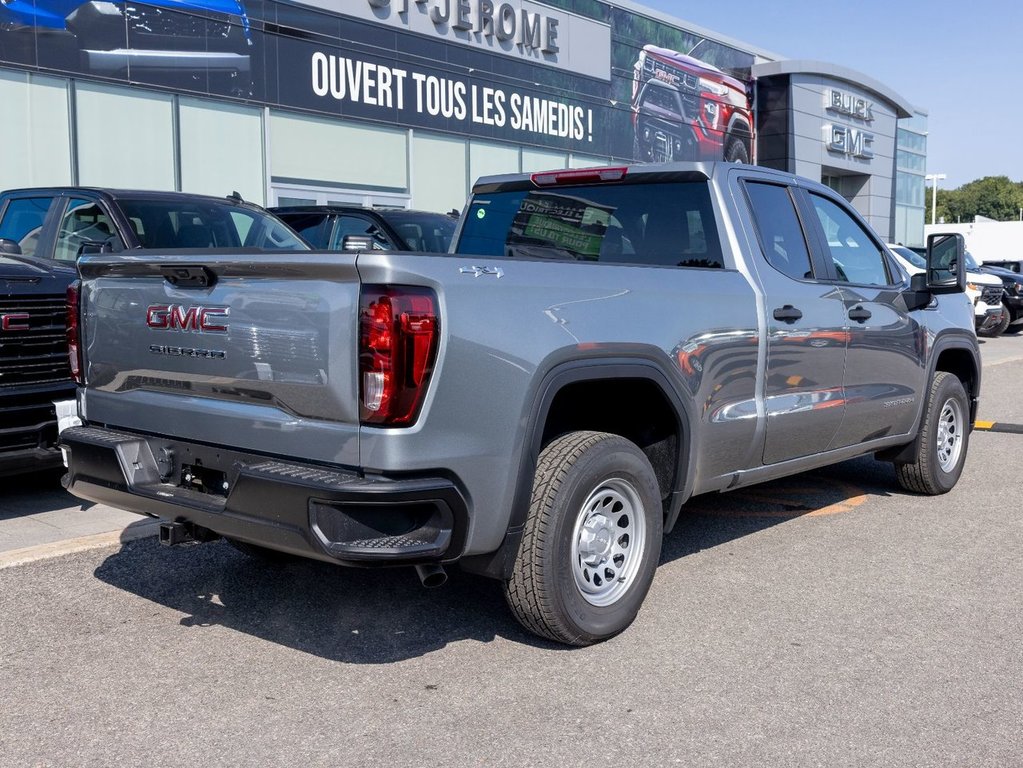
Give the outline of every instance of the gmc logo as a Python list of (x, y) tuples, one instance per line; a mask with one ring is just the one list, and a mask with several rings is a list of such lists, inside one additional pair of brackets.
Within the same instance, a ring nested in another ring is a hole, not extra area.
[(180, 305), (152, 305), (147, 308), (146, 324), (149, 328), (157, 330), (178, 330), (187, 332), (208, 333), (226, 333), (228, 329), (228, 324), (221, 322), (229, 316), (230, 308), (222, 307), (207, 307), (197, 306), (187, 307)]
[(0, 316), (0, 327), (4, 331), (25, 331), (30, 330), (29, 321), (30, 316), (26, 313), (10, 313)]

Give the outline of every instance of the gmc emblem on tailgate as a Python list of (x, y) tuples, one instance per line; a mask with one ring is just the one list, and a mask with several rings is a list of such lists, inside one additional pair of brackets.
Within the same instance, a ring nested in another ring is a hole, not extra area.
[(23, 331), (30, 330), (29, 322), (30, 316), (26, 313), (9, 313), (0, 315), (0, 327), (4, 331)]
[(229, 315), (230, 311), (228, 307), (208, 307), (198, 306), (186, 307), (182, 305), (152, 305), (147, 308), (146, 323), (149, 328), (157, 330), (175, 330), (200, 333), (227, 333), (228, 325), (223, 322)]

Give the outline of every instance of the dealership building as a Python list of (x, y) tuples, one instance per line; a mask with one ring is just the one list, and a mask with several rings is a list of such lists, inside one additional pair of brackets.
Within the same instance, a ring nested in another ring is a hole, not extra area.
[(747, 161), (820, 180), (850, 200), (882, 236), (909, 245), (923, 244), (927, 114), (870, 76), (827, 62), (792, 60), (625, 0), (154, 0), (150, 3), (96, 0), (56, 13), (40, 4), (0, 2), (0, 101), (6, 108), (0, 131), (6, 156), (0, 167), (0, 187), (80, 185), (180, 190), (219, 195), (235, 192), (264, 205), (343, 202), (445, 211), (461, 208), (473, 181), (483, 175), (634, 162), (701, 159)]

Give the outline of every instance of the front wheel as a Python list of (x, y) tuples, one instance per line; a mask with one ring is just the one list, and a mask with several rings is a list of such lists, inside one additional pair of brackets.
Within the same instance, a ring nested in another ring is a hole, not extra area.
[(1015, 316), (1011, 316), (1009, 321), (1010, 323), (1005, 330), (1005, 335), (1012, 335), (1019, 334), (1023, 329), (1023, 323), (1015, 324), (1011, 324), (1015, 321), (1019, 319), (1019, 315)]
[(1002, 315), (999, 323), (994, 330), (993, 335), (997, 337), (1005, 333), (1011, 321), (1011, 314), (1009, 309), (1003, 302), (1002, 307)]
[(663, 527), (659, 487), (650, 461), (635, 444), (617, 435), (595, 432), (573, 432), (554, 440), (541, 453), (534, 479), (530, 507), (511, 579), (506, 583), (506, 600), (518, 620), (532, 633), (570, 645), (588, 645), (617, 635), (633, 622), (650, 587), (659, 556)]
[(896, 465), (896, 472), (899, 483), (906, 490), (931, 495), (945, 494), (954, 487), (962, 472), (967, 454), (970, 430), (968, 397), (962, 383), (955, 375), (947, 372), (937, 372), (931, 384), (928, 402), (917, 446), (915, 462)]
[(726, 162), (748, 164), (750, 161), (750, 153), (747, 141), (743, 136), (735, 136), (730, 139), (726, 148), (723, 158)]

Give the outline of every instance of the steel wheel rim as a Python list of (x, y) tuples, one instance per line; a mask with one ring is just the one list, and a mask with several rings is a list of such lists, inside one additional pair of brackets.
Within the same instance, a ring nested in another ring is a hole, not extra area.
[(639, 572), (646, 545), (646, 523), (643, 503), (637, 490), (631, 483), (621, 478), (613, 478), (603, 482), (591, 491), (578, 513), (572, 536), (571, 563), (575, 584), (583, 598), (595, 607), (613, 605), (630, 589)]
[(948, 473), (957, 465), (962, 452), (964, 432), (964, 423), (962, 409), (957, 399), (950, 398), (943, 404), (938, 421), (936, 441), (938, 464), (943, 471)]

